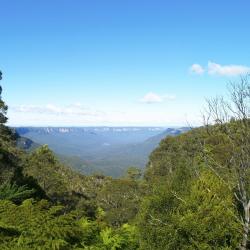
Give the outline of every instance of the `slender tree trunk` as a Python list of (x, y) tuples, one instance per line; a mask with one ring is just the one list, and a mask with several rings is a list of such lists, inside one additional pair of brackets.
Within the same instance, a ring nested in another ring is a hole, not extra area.
[(243, 237), (240, 249), (243, 250), (247, 250), (248, 238), (250, 226), (249, 224), (250, 218), (249, 207), (250, 209), (250, 200), (249, 202), (244, 204), (244, 228)]

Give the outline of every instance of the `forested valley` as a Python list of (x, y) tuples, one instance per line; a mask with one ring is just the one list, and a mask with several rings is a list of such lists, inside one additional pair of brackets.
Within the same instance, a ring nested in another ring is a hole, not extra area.
[(220, 249), (249, 249), (250, 211), (250, 107), (250, 83), (248, 77), (243, 77), (235, 84), (231, 85), (231, 99), (216, 98), (208, 101), (207, 109), (204, 113), (204, 126), (193, 129), (177, 136), (166, 137), (151, 154), (144, 173), (136, 168), (129, 168), (125, 176), (117, 179), (98, 174), (87, 176), (74, 171), (60, 162), (48, 146), (44, 145), (30, 152), (26, 152), (16, 146), (18, 135), (6, 125), (7, 119), (7, 106), (1, 97), (0, 102), (0, 249), (22, 250), (43, 249), (127, 250), (154, 250), (195, 249), (199, 250)]

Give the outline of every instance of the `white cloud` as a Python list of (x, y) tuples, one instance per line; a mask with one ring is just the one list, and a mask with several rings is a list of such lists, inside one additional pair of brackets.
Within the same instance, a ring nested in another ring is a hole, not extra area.
[(163, 98), (157, 94), (150, 92), (151, 93), (147, 93), (140, 101), (144, 103), (150, 104), (154, 103), (158, 103), (163, 102)]
[(189, 71), (192, 73), (200, 75), (204, 73), (205, 71), (205, 70), (201, 65), (197, 64), (194, 64), (190, 67)]
[(234, 76), (241, 75), (245, 74), (250, 73), (250, 67), (245, 66), (241, 65), (222, 65), (212, 62), (209, 61), (208, 64), (208, 73), (211, 75), (215, 75), (230, 76)]
[[(9, 125), (14, 126), (159, 126), (187, 126), (187, 120), (192, 124), (196, 124), (197, 116), (199, 116), (195, 114), (187, 119), (186, 120), (185, 114), (189, 112), (190, 109), (188, 105), (175, 108), (171, 105), (166, 105), (152, 106), (149, 110), (148, 106), (136, 104), (131, 108), (117, 106), (115, 111), (112, 107), (106, 108), (102, 107), (90, 108), (85, 107), (81, 104), (77, 103), (65, 106), (62, 106), (50, 104), (42, 106), (36, 105), (32, 105), (10, 106), (9, 113)], [(167, 100), (171, 100), (175, 98), (173, 95), (162, 95), (160, 97), (162, 101)], [(199, 113), (199, 105), (197, 105), (197, 112), (192, 109), (192, 113)]]
[(199, 64), (193, 64), (189, 69), (190, 72), (196, 74), (201, 75), (205, 73), (206, 72), (210, 75), (229, 76), (234, 76), (243, 75), (249, 73), (250, 73), (250, 67), (249, 67), (242, 65), (232, 65), (234, 64), (228, 65), (223, 65), (213, 62), (209, 61), (207, 67), (208, 68), (205, 68)]
[(144, 96), (144, 97), (140, 99), (140, 102), (148, 104), (160, 103), (164, 101), (165, 100), (174, 100), (176, 97), (173, 95), (159, 95), (155, 93), (151, 92), (150, 92), (148, 93)]
[(78, 103), (74, 104), (73, 104), (66, 106), (62, 106), (62, 107), (51, 104), (43, 105), (45, 106), (33, 105), (26, 105), (14, 106), (10, 106), (10, 110), (11, 110), (18, 113), (31, 113), (44, 114), (48, 114), (60, 116), (70, 115), (85, 116), (96, 116), (100, 114), (101, 112), (99, 111), (91, 110)]

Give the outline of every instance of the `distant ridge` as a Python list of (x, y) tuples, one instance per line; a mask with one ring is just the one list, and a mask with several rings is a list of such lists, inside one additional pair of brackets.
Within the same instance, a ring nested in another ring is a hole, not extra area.
[(149, 154), (158, 146), (159, 142), (167, 136), (174, 136), (190, 130), (186, 127), (178, 128), (148, 127), (16, 127), (15, 130), (21, 137), (19, 145), (27, 150), (35, 148), (39, 145), (46, 144), (60, 157), (63, 162), (86, 174), (90, 174), (96, 172), (100, 172), (106, 175), (110, 175), (116, 177), (123, 175), (126, 169), (130, 166), (135, 166), (140, 168), (144, 168), (147, 162)]

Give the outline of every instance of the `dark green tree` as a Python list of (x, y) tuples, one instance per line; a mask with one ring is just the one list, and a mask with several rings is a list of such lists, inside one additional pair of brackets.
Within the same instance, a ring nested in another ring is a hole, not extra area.
[(127, 179), (113, 179), (108, 183), (98, 192), (97, 199), (98, 203), (105, 212), (105, 220), (111, 225), (117, 227), (121, 226), (121, 225), (130, 221), (134, 218), (138, 210), (140, 199), (140, 186), (136, 181)]
[[(2, 88), (0, 84), (0, 126), (2, 126), (6, 123), (8, 119), (6, 115), (7, 113), (8, 108), (7, 106), (2, 99)], [(2, 73), (0, 70), (0, 80), (2, 80)]]

